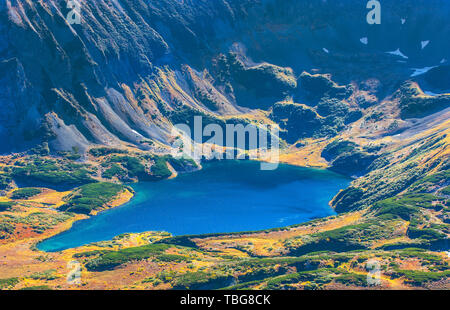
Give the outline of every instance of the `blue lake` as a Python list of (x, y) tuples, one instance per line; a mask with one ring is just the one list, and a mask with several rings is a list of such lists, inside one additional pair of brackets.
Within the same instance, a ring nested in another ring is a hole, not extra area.
[(133, 184), (136, 195), (130, 202), (122, 206), (102, 212), (96, 216), (75, 223), (71, 229), (44, 241), (37, 246), (41, 250), (52, 252), (80, 246), (94, 242), (107, 240), (124, 233), (134, 233), (148, 231), (166, 231), (176, 235), (183, 235), (260, 230), (297, 224), (316, 218), (325, 217), (336, 213), (327, 204), (339, 190), (347, 187), (351, 180), (345, 177), (327, 170), (296, 167), (287, 165), (280, 165), (278, 169), (273, 171), (260, 171), (260, 163), (248, 161), (224, 161), (206, 164), (200, 171), (180, 175), (174, 179), (158, 182)]

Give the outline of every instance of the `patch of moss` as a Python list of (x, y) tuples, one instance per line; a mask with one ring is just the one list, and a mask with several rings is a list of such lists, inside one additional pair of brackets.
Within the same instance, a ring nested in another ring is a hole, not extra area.
[(46, 285), (42, 285), (40, 286), (33, 286), (20, 289), (22, 290), (52, 290), (52, 288)]
[(426, 116), (439, 111), (446, 108), (450, 106), (450, 96), (448, 95), (429, 96), (424, 94), (423, 92), (417, 84), (413, 82), (406, 82), (402, 84), (399, 90), (396, 94), (396, 97), (400, 99), (401, 117), (405, 119), (406, 118), (418, 118)]
[(77, 253), (72, 256), (75, 258), (89, 258), (95, 256), (97, 256), (105, 254), (109, 252), (111, 252), (111, 250), (95, 250), (93, 251), (84, 252), (80, 253)]
[(340, 155), (344, 153), (354, 151), (357, 146), (354, 142), (343, 140), (336, 140), (326, 146), (322, 152), (321, 156), (324, 158), (328, 161), (330, 161), (336, 158)]
[(42, 191), (41, 189), (37, 188), (21, 188), (14, 191), (11, 196), (11, 199), (16, 199), (25, 200), (37, 195), (41, 193)]
[(347, 285), (354, 285), (362, 287), (367, 286), (367, 276), (358, 274), (351, 273), (348, 273), (340, 275), (334, 279), (336, 280), (334, 281)]
[(4, 190), (4, 189), (8, 188), (8, 187), (12, 180), (9, 176), (10, 175), (6, 175), (0, 174), (0, 190)]
[(110, 168), (106, 170), (102, 173), (102, 177), (108, 179), (112, 179), (113, 177), (117, 177), (118, 179), (122, 179), (127, 176), (127, 171), (117, 164), (112, 164)]
[(450, 186), (448, 186), (444, 188), (440, 191), (442, 195), (443, 194), (449, 196), (450, 196)]
[(189, 289), (193, 290), (198, 289), (217, 289), (226, 286), (230, 281), (230, 277), (223, 274), (199, 271), (197, 272), (189, 272), (178, 277), (174, 281), (173, 289)]
[(377, 155), (358, 150), (353, 151), (345, 153), (337, 157), (332, 163), (331, 170), (347, 175), (362, 175), (368, 172), (370, 166), (378, 157)]
[(422, 286), (426, 283), (431, 282), (438, 281), (442, 279), (448, 278), (450, 275), (450, 271), (438, 272), (431, 272), (412, 270), (396, 270), (394, 274), (398, 277), (404, 277), (406, 280), (406, 282), (416, 286)]
[(21, 180), (23, 182), (29, 183), (34, 181), (41, 184), (57, 186), (66, 185), (76, 185), (89, 183), (95, 181), (91, 178), (94, 173), (93, 168), (87, 165), (80, 164), (76, 164), (70, 161), (64, 160), (59, 160), (47, 159), (36, 156), (30, 158), (25, 162), (16, 162), (15, 167), (12, 168), (11, 175), (13, 178)]
[(126, 168), (130, 177), (136, 177), (140, 179), (144, 179), (149, 177), (148, 173), (146, 171), (145, 167), (139, 159), (135, 157), (127, 156), (123, 156), (113, 155), (109, 160), (110, 162), (117, 163), (121, 163), (124, 168)]
[(374, 242), (381, 239), (386, 239), (390, 238), (395, 230), (398, 220), (392, 219), (385, 219), (381, 221), (378, 219), (373, 219), (359, 224), (351, 225), (329, 231), (322, 232), (310, 235), (302, 241), (300, 245), (296, 243), (290, 244), (291, 240), (289, 239), (286, 240), (286, 245), (289, 249), (291, 255), (299, 256), (314, 252), (326, 250), (340, 253), (366, 249)]
[(0, 212), (6, 211), (11, 209), (11, 207), (16, 203), (9, 201), (7, 202), (0, 202)]
[(109, 252), (101, 255), (97, 258), (90, 261), (86, 264), (86, 268), (90, 271), (99, 271), (110, 270), (120, 265), (127, 263), (131, 261), (140, 260), (144, 260), (159, 254), (161, 254), (172, 246), (165, 244), (150, 244), (145, 246), (129, 248), (117, 251)]
[(421, 239), (430, 240), (435, 240), (444, 239), (448, 236), (446, 234), (441, 232), (434, 229), (428, 228), (421, 229), (413, 227), (409, 227), (408, 230), (407, 235), (412, 239), (417, 239), (417, 238)]
[(164, 254), (157, 256), (157, 260), (163, 262), (187, 262), (191, 260), (187, 257), (179, 255), (169, 254)]
[(353, 187), (349, 187), (336, 195), (332, 202), (332, 204), (335, 208), (336, 212), (341, 213), (352, 211), (354, 209), (353, 204), (359, 201), (363, 195), (364, 193), (361, 189)]
[(169, 155), (164, 157), (166, 161), (170, 163), (173, 168), (177, 171), (189, 171), (198, 168), (198, 166), (196, 162), (192, 159), (182, 158), (173, 158), (175, 157)]
[(340, 273), (334, 269), (328, 268), (319, 269), (310, 271), (304, 271), (290, 274), (277, 277), (270, 279), (267, 283), (267, 288), (272, 290), (285, 288), (286, 285), (295, 283), (304, 282), (313, 282), (317, 284), (321, 285), (332, 282), (333, 278), (332, 276), (336, 272)]
[(108, 155), (113, 154), (124, 154), (129, 153), (125, 150), (114, 148), (110, 148), (102, 147), (100, 148), (93, 148), (89, 150), (89, 154), (90, 154), (95, 157), (99, 157)]
[(52, 280), (57, 279), (56, 271), (55, 269), (51, 269), (42, 272), (38, 272), (31, 275), (28, 278), (36, 280), (45, 280), (49, 281)]
[(154, 157), (154, 163), (151, 167), (151, 172), (153, 176), (157, 179), (164, 179), (170, 177), (173, 173), (168, 169), (166, 160), (164, 158), (160, 157)]
[(69, 212), (88, 214), (92, 211), (99, 209), (109, 202), (121, 192), (123, 191), (125, 187), (119, 184), (107, 183), (102, 182), (100, 183), (93, 183), (81, 186), (73, 193), (69, 196), (67, 202), (59, 209)]
[(18, 284), (19, 283), (19, 279), (15, 277), (13, 278), (0, 279), (0, 289), (11, 288)]
[(0, 225), (0, 240), (2, 237), (2, 233), (5, 234), (9, 235), (14, 233), (15, 231), (15, 226), (10, 223), (6, 222), (1, 222)]

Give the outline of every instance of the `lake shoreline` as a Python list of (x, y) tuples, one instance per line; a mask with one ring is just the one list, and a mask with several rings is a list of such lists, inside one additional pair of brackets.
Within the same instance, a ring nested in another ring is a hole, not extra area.
[[(238, 230), (218, 232), (209, 233), (207, 232), (193, 235), (197, 236), (216, 234), (222, 235), (239, 234), (254, 232), (259, 232), (273, 230), (287, 229), (291, 227), (305, 224), (316, 219), (324, 219), (335, 214), (328, 214), (324, 216), (314, 216), (305, 221), (302, 220), (294, 223), (289, 223), (289, 225), (270, 226), (266, 228), (243, 230)], [(279, 165), (284, 169), (288, 169), (292, 168), (299, 169), (308, 169), (304, 171), (318, 171), (321, 173), (329, 173), (343, 178), (347, 178), (345, 176), (337, 174), (327, 169), (319, 168), (302, 167), (283, 163)], [(104, 213), (102, 211), (110, 211), (126, 205), (136, 199), (136, 193), (133, 193), (129, 200), (113, 206), (95, 213), (96, 216)], [(52, 236), (48, 237), (44, 240), (42, 240), (38, 243), (38, 249), (46, 253), (49, 250), (43, 250), (39, 245), (44, 242), (67, 231), (68, 230), (59, 232)], [(231, 161), (215, 161), (213, 162), (208, 162), (203, 166), (209, 167), (218, 163), (226, 166)], [(193, 234), (181, 234), (173, 233), (169, 230), (164, 230), (152, 229), (148, 231), (168, 231), (176, 237), (180, 237)], [(237, 161), (235, 163), (247, 165), (243, 162), (247, 162), (253, 165), (255, 165), (260, 162), (252, 161)], [(184, 176), (192, 174), (192, 172), (180, 174), (177, 179)], [(132, 186), (140, 186), (146, 182), (133, 183)], [(128, 231), (133, 233), (144, 232), (140, 230), (138, 231)], [(331, 199), (326, 202), (328, 207)], [(156, 184), (165, 181), (160, 181), (153, 184)], [(202, 171), (203, 167), (199, 170), (196, 172)], [(89, 220), (94, 216), (90, 216)], [(109, 238), (104, 240), (111, 240)]]

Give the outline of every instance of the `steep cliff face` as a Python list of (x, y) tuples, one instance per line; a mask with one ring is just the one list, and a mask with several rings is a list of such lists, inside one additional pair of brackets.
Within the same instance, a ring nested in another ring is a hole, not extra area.
[[(5, 142), (0, 145), (0, 152), (23, 150), (47, 140), (52, 150), (86, 149), (91, 143), (114, 146), (126, 144), (144, 149), (170, 144), (172, 121), (180, 111), (207, 114), (214, 118), (251, 112), (248, 108), (270, 109), (274, 103), (289, 98), (311, 105), (315, 104), (298, 78), (303, 71), (321, 68), (318, 73), (331, 73), (341, 84), (358, 83), (371, 79), (378, 80), (380, 87), (368, 95), (382, 98), (397, 83), (409, 78), (415, 68), (430, 66), (444, 66), (450, 57), (448, 39), (450, 30), (445, 21), (450, 10), (448, 1), (383, 1), (383, 24), (369, 27), (365, 19), (367, 12), (364, 1), (355, 5), (354, 1), (282, 0), (196, 0), (186, 1), (164, 0), (107, 0), (81, 1), (81, 24), (69, 25), (66, 19), (68, 13), (67, 2), (62, 0), (5, 0), (0, 3), (0, 139)], [(447, 84), (429, 78), (430, 90), (443, 89)], [(409, 60), (387, 52), (400, 50)], [(341, 100), (348, 99), (352, 94), (331, 96)], [(333, 121), (333, 130), (341, 130), (342, 126)], [(353, 98), (350, 102), (356, 110), (360, 106)], [(301, 135), (295, 134), (289, 139), (295, 142)], [(420, 43), (428, 41), (426, 49)]]
[[(210, 109), (221, 113), (236, 113), (237, 109), (198, 72), (188, 67), (182, 70), (183, 58), (201, 59), (212, 29), (206, 26), (218, 18), (233, 19), (234, 12), (224, 3), (204, 1), (198, 4), (182, 4), (177, 1), (82, 1), (82, 21), (80, 25), (68, 25), (66, 18), (68, 11), (65, 1), (8, 1), (1, 3), (1, 26), (0, 30), (2, 73), (2, 115), (1, 134), (3, 139), (11, 138), (2, 147), (4, 151), (21, 150), (29, 145), (23, 142), (30, 139), (30, 145), (50, 138), (51, 146), (55, 149), (85, 148), (92, 143), (115, 145), (126, 142), (146, 149), (148, 139), (167, 143), (171, 123), (161, 114), (185, 104), (208, 113)], [(218, 103), (220, 107), (209, 106), (205, 101), (208, 96), (212, 106)]]

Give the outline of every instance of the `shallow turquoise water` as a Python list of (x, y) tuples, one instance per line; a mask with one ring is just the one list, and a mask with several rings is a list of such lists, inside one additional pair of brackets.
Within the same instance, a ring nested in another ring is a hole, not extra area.
[(125, 205), (101, 213), (89, 219), (77, 222), (70, 229), (39, 244), (38, 249), (46, 251), (58, 251), (79, 246), (93, 242), (108, 240), (120, 234), (133, 232), (156, 231), (166, 231), (176, 235), (182, 235), (260, 230), (297, 224), (313, 219), (335, 214), (328, 204), (334, 195), (349, 185), (350, 179), (329, 171), (281, 165), (276, 171), (260, 171), (260, 163), (248, 161), (224, 161), (205, 165), (203, 170), (181, 175), (174, 179), (151, 183), (139, 183), (132, 186), (136, 192), (134, 199)]

